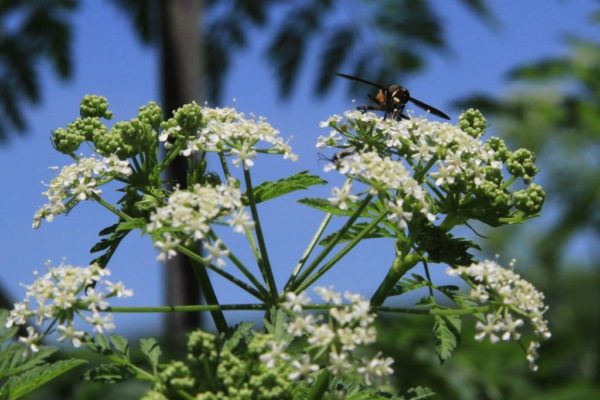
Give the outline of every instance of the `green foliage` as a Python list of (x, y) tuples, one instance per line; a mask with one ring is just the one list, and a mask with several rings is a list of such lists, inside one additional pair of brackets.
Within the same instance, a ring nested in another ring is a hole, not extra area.
[[(253, 188), (254, 199), (256, 204), (299, 190), (305, 190), (314, 185), (323, 185), (328, 183), (320, 177), (309, 173), (308, 171), (303, 171), (298, 173), (276, 181), (271, 181), (265, 182)], [(245, 196), (247, 200), (247, 193)]]
[(434, 315), (434, 321), (433, 331), (435, 335), (436, 341), (435, 351), (442, 363), (449, 359), (454, 350), (460, 342), (461, 320), (459, 316), (444, 316)]
[(16, 327), (5, 328), (8, 311), (0, 309), (0, 399), (18, 399), (86, 362), (85, 360), (73, 358), (67, 360), (49, 361), (58, 349), (45, 346), (40, 347), (36, 353), (30, 354), (24, 346), (13, 342), (13, 338), (17, 331)]

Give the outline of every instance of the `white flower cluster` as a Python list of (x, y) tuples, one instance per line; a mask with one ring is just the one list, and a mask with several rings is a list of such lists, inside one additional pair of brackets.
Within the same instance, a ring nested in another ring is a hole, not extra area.
[[(249, 215), (243, 207), (241, 193), (233, 179), (227, 185), (223, 184), (215, 186), (204, 186), (197, 184), (190, 188), (183, 190), (177, 189), (169, 197), (166, 205), (155, 210), (151, 215), (147, 228), (150, 233), (154, 233), (154, 245), (162, 250), (157, 259), (164, 260), (173, 257), (176, 253), (175, 248), (189, 239), (197, 240), (204, 239), (210, 230), (210, 224), (214, 222), (223, 222), (231, 226), (235, 232), (244, 233), (247, 228), (251, 228), (254, 224)], [(213, 246), (208, 248), (210, 254), (209, 257), (217, 260), (217, 265), (222, 266), (223, 262), (220, 257), (228, 254), (220, 249), (220, 241)]]
[(132, 172), (128, 162), (120, 160), (115, 154), (110, 156), (98, 159), (94, 157), (80, 158), (76, 163), (63, 167), (58, 176), (52, 180), (48, 186), (48, 190), (42, 193), (49, 201), (35, 212), (32, 227), (38, 229), (43, 218), (51, 223), (55, 216), (67, 211), (66, 203), (73, 201), (79, 201), (88, 199), (93, 195), (100, 195), (101, 191), (98, 187), (113, 176), (129, 176)]
[[(479, 322), (475, 325), (478, 332), (475, 338), (480, 341), (487, 337), (493, 344), (501, 339), (507, 341), (512, 339), (517, 340), (522, 336), (518, 329), (524, 325), (523, 317), (530, 323), (536, 335), (543, 339), (548, 339), (551, 335), (544, 314), (548, 308), (544, 303), (544, 295), (540, 292), (530, 283), (511, 270), (503, 268), (494, 261), (486, 260), (466, 267), (450, 268), (446, 272), (452, 276), (459, 276), (468, 277), (474, 285), (470, 293), (471, 298), (480, 303), (492, 303), (495, 307), (494, 312), (488, 313), (485, 322)], [(527, 353), (527, 358), (532, 369), (536, 370), (537, 349), (540, 344), (536, 341), (531, 341)]]
[[(236, 156), (233, 162), (235, 166), (243, 165), (247, 168), (251, 167), (257, 152), (282, 154), (284, 159), (297, 160), (298, 156), (292, 152), (292, 147), (279, 136), (279, 131), (275, 129), (262, 117), (255, 119), (247, 119), (243, 113), (238, 112), (232, 108), (218, 108), (202, 107), (202, 112), (204, 124), (202, 129), (197, 133), (197, 137), (189, 140), (185, 149), (181, 152), (185, 157), (199, 151), (222, 152)], [(268, 143), (268, 147), (264, 149), (259, 149), (255, 146), (260, 142)], [(168, 132), (158, 137), (162, 141), (166, 141), (168, 137)]]
[[(346, 292), (342, 294), (327, 288), (319, 287), (314, 290), (323, 301), (332, 306), (329, 310), (328, 319), (325, 323), (322, 316), (316, 317), (312, 314), (298, 315), (288, 323), (287, 332), (293, 337), (308, 337), (309, 351), (291, 362), (292, 371), (289, 378), (293, 380), (304, 379), (311, 383), (320, 368), (326, 368), (337, 377), (359, 373), (366, 385), (372, 385), (379, 381), (384, 381), (394, 372), (390, 366), (394, 362), (390, 357), (384, 358), (379, 354), (370, 359), (357, 357), (357, 347), (372, 344), (376, 339), (376, 330), (372, 325), (376, 315), (370, 311), (370, 302), (359, 295)], [(274, 343), (271, 347), (272, 351), (267, 352), (259, 358), (268, 366), (274, 366), (276, 360), (290, 360), (294, 356), (285, 353), (286, 343)], [(286, 300), (282, 307), (299, 314), (311, 302), (309, 297), (304, 293), (297, 295), (293, 293), (286, 293)], [(317, 359), (323, 359), (325, 355), (328, 364), (323, 367), (318, 365)], [(349, 302), (344, 304), (344, 299)]]
[[(327, 136), (320, 136), (317, 140), (317, 148), (331, 147), (343, 150), (334, 157), (331, 163), (325, 166), (325, 171), (336, 170), (352, 178), (366, 183), (378, 189), (400, 190), (398, 197), (405, 201), (389, 201), (390, 219), (402, 229), (413, 216), (415, 211), (420, 212), (431, 220), (435, 219), (426, 200), (426, 191), (418, 182), (433, 182), (440, 187), (454, 183), (459, 178), (476, 186), (480, 186), (484, 179), (485, 166), (502, 169), (502, 162), (498, 160), (495, 153), (491, 150), (478, 138), (471, 136), (454, 125), (432, 121), (422, 118), (397, 121), (390, 118), (385, 120), (371, 112), (349, 111), (344, 114), (345, 122), (340, 115), (334, 115), (321, 123), (321, 127), (333, 128)], [(374, 143), (386, 148), (390, 155), (383, 156), (369, 148), (352, 152), (347, 149), (354, 149), (353, 141), (365, 142), (364, 136), (369, 136)], [(348, 195), (347, 190), (338, 189), (330, 200), (333, 205), (344, 205)], [(413, 177), (414, 172), (407, 165), (423, 167), (427, 166), (426, 175), (417, 182)], [(408, 207), (407, 196), (414, 198), (420, 204), (417, 208), (413, 203)]]
[[(397, 224), (400, 229), (405, 228), (407, 222), (413, 218), (413, 211), (418, 211), (432, 222), (436, 217), (431, 213), (426, 193), (417, 181), (411, 177), (409, 172), (403, 164), (388, 157), (381, 157), (377, 152), (369, 151), (367, 152), (356, 152), (342, 158), (335, 163), (328, 166), (326, 170), (331, 170), (332, 166), (344, 175), (368, 184), (379, 190), (394, 190), (398, 197), (393, 201), (387, 201), (387, 207), (389, 211), (388, 219)], [(351, 185), (347, 182), (341, 189), (335, 188), (331, 191), (333, 196), (328, 201), (333, 205), (345, 210), (348, 206), (348, 201), (356, 201), (357, 196), (350, 193)]]
[[(74, 316), (79, 315), (88, 323), (93, 326), (93, 330), (99, 333), (112, 330), (116, 327), (112, 321), (112, 315), (101, 311), (107, 309), (109, 305), (107, 299), (111, 297), (131, 297), (134, 292), (125, 288), (122, 282), (113, 283), (104, 278), (110, 275), (110, 270), (101, 268), (98, 264), (92, 264), (87, 267), (77, 267), (62, 263), (57, 267), (46, 266), (48, 272), (42, 276), (35, 272), (37, 279), (30, 285), (23, 285), (26, 289), (26, 295), (23, 301), (16, 303), (10, 313), (5, 326), (26, 325), (29, 318), (34, 318), (36, 325), (40, 327), (48, 321), (54, 320), (58, 322), (56, 329), (59, 334), (58, 341), (70, 340), (74, 347), (79, 347), (85, 334), (84, 330), (76, 329), (75, 325)], [(27, 345), (30, 351), (36, 352), (42, 338), (31, 325), (27, 327), (28, 336), (20, 338), (19, 341)], [(86, 316), (82, 313), (88, 309), (92, 315)]]
[[(465, 176), (477, 186), (482, 182), (482, 166), (487, 165), (497, 169), (502, 168), (502, 163), (495, 156), (494, 152), (487, 148), (481, 140), (468, 134), (455, 125), (419, 118), (397, 121), (390, 119), (384, 120), (373, 113), (365, 113), (358, 111), (349, 111), (344, 114), (350, 129), (363, 130), (368, 126), (371, 131), (371, 136), (381, 137), (381, 141), (395, 153), (410, 158), (413, 162), (426, 163), (435, 158), (437, 167), (431, 171), (430, 175), (438, 186), (453, 183), (458, 176)], [(344, 132), (346, 136), (351, 136), (347, 126), (342, 129), (337, 125), (342, 121), (338, 114), (321, 123), (321, 127), (331, 127), (335, 129), (327, 136), (320, 136), (317, 141), (317, 147), (337, 147), (343, 145), (339, 131)]]

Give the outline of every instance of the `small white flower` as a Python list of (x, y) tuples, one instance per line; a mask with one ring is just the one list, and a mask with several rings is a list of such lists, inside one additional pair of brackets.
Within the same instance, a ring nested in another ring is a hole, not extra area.
[(349, 203), (356, 202), (358, 198), (358, 196), (352, 194), (351, 191), (352, 187), (350, 183), (346, 182), (341, 189), (336, 187), (333, 188), (331, 192), (333, 196), (328, 199), (331, 205), (339, 207), (342, 210), (347, 210), (349, 206)]
[(214, 261), (215, 266), (220, 268), (224, 267), (226, 263), (223, 259), (223, 257), (227, 257), (230, 253), (228, 249), (222, 248), (221, 247), (223, 243), (219, 238), (214, 244), (206, 243), (205, 242), (204, 247), (208, 254), (204, 259), (208, 262)]
[(271, 369), (275, 367), (275, 363), (279, 360), (285, 361), (289, 360), (290, 356), (285, 351), (288, 345), (284, 342), (277, 342), (273, 341), (268, 343), (269, 349), (268, 351), (261, 355), (260, 354), (259, 360), (265, 364), (267, 368)]
[(22, 343), (28, 347), (28, 349), (31, 353), (35, 353), (39, 351), (40, 335), (36, 332), (34, 328), (30, 326), (26, 328), (28, 336), (23, 337), (19, 337), (19, 342)]
[(284, 307), (295, 312), (301, 312), (305, 306), (310, 304), (311, 302), (310, 298), (303, 292), (299, 294), (292, 292), (286, 292), (285, 296), (286, 300), (283, 304)]
[(499, 341), (499, 338), (496, 333), (501, 329), (501, 326), (493, 314), (486, 314), (486, 323), (483, 323), (480, 321), (477, 322), (476, 327), (479, 333), (475, 337), (476, 340), (480, 341), (487, 337), (488, 337), (491, 343), (495, 343)]
[(103, 333), (106, 331), (111, 331), (115, 329), (115, 325), (112, 321), (112, 315), (108, 314), (103, 316), (98, 312), (92, 312), (92, 316), (85, 318), (87, 322), (94, 326), (94, 331), (99, 333)]
[(335, 339), (336, 335), (330, 327), (326, 325), (321, 325), (314, 329), (311, 335), (308, 340), (311, 345), (315, 345), (321, 347), (325, 347), (329, 345)]
[(72, 345), (76, 348), (80, 347), (82, 343), (82, 339), (86, 334), (81, 330), (76, 330), (72, 323), (65, 325), (60, 325), (56, 328), (60, 333), (58, 340), (61, 342), (67, 340), (71, 341)]
[(304, 353), (299, 360), (292, 361), (291, 366), (293, 371), (288, 376), (289, 379), (295, 381), (301, 378), (305, 378), (309, 385), (315, 379), (310, 375), (319, 370), (319, 365), (312, 363), (310, 357)]

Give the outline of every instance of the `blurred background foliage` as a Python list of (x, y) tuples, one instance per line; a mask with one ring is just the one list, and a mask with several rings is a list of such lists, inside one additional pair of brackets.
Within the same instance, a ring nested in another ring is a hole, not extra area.
[[(569, 36), (570, 52), (565, 57), (536, 60), (514, 68), (508, 77), (511, 90), (496, 97), (478, 95), (456, 101), (456, 108), (480, 107), (496, 131), (514, 147), (526, 147), (535, 151), (542, 171), (539, 179), (548, 194), (544, 218), (524, 226), (507, 227), (498, 231), (482, 232), (491, 237), (486, 252), (516, 255), (518, 271), (546, 293), (553, 338), (542, 347), (538, 373), (529, 372), (521, 349), (513, 343), (492, 345), (473, 341), (473, 331), (465, 326), (462, 343), (449, 361), (441, 366), (433, 351), (432, 321), (424, 317), (382, 318), (379, 347), (396, 361), (397, 384), (403, 388), (416, 385), (428, 386), (447, 399), (600, 399), (600, 290), (600, 156), (600, 42)], [(324, 31), (322, 18), (330, 18), (335, 0), (289, 1), (277, 21), (270, 21), (271, 7), (281, 6), (274, 1), (212, 1), (205, 2), (206, 53), (211, 62), (206, 64), (207, 98), (218, 100), (219, 91), (234, 53), (248, 44), (250, 29), (269, 26), (276, 31), (264, 52), (277, 76), (282, 97), (291, 95), (310, 39), (320, 42), (318, 73), (314, 84), (316, 93), (324, 93), (330, 86), (332, 73), (342, 65), (352, 65), (348, 72), (386, 83), (395, 71), (417, 72), (426, 64), (426, 51), (446, 51), (449, 45), (444, 41), (442, 21), (428, 2), (402, 1), (406, 14), (385, 13), (389, 1), (364, 1), (378, 23), (371, 26), (338, 26)], [(26, 128), (21, 108), (39, 100), (38, 59), (46, 57), (59, 77), (66, 78), (70, 75), (71, 37), (68, 18), (74, 18), (77, 2), (64, 0), (33, 1), (1, 0), (0, 8), (0, 140), (9, 132)], [(66, 377), (31, 398), (70, 398), (83, 399), (106, 398), (113, 392), (119, 398), (138, 398), (140, 387), (130, 383), (109, 387), (74, 382), (72, 377)], [(129, 16), (141, 38), (153, 44), (153, 1), (114, 0)], [(494, 19), (483, 0), (463, 0), (464, 5), (493, 27)], [(378, 45), (358, 48), (355, 35), (371, 37)], [(599, 11), (589, 18), (600, 29)]]

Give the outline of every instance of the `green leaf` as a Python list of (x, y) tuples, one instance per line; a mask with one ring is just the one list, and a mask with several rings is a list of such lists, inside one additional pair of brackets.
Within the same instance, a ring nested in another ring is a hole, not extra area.
[[(310, 187), (310, 186), (327, 184), (327, 182), (318, 176), (310, 174), (306, 170), (291, 176), (275, 181), (267, 181), (253, 188), (253, 193), (256, 204), (299, 190), (304, 190)], [(247, 194), (244, 194), (244, 198), (247, 200)]]
[(289, 338), (290, 335), (287, 330), (287, 319), (286, 312), (280, 309), (271, 308), (270, 313), (271, 320), (269, 321), (265, 320), (265, 329), (274, 336), (275, 341), (281, 341)]
[(412, 274), (412, 278), (405, 278), (399, 281), (394, 287), (391, 292), (389, 296), (395, 296), (404, 294), (408, 292), (416, 290), (428, 286), (428, 281), (421, 276), (416, 274)]
[[(340, 243), (345, 241), (349, 241), (355, 238), (369, 223), (365, 222), (361, 222), (353, 225), (345, 232), (339, 240)], [(377, 238), (390, 237), (394, 238), (396, 235), (383, 227), (377, 226), (373, 226), (366, 235), (363, 236), (364, 239)], [(323, 246), (328, 245), (330, 241), (334, 239), (338, 232), (334, 232), (323, 239), (318, 243)]]
[(132, 219), (125, 221), (119, 223), (116, 229), (117, 232), (130, 231), (130, 230), (139, 229), (143, 229), (146, 225), (146, 221), (142, 218), (132, 218)]
[(17, 399), (34, 390), (48, 382), (64, 374), (70, 370), (88, 362), (80, 359), (70, 359), (68, 360), (63, 360), (50, 364), (46, 364), (32, 368), (25, 373), (9, 378), (4, 384), (0, 390), (0, 397), (10, 399)]
[(85, 372), (83, 375), (83, 380), (93, 381), (103, 383), (115, 383), (131, 377), (135, 375), (131, 367), (127, 365), (108, 363), (106, 364), (102, 364)]
[(460, 342), (461, 320), (459, 316), (437, 316), (436, 314), (433, 329), (436, 340), (435, 350), (441, 363), (443, 363), (450, 357), (452, 352)]
[(253, 323), (249, 322), (245, 322), (237, 326), (237, 327), (229, 339), (225, 342), (223, 346), (223, 350), (228, 350), (232, 351), (235, 349), (242, 339), (246, 337), (253, 327)]
[(142, 338), (140, 341), (140, 348), (143, 354), (146, 356), (153, 371), (156, 375), (160, 356), (161, 356), (162, 352), (158, 343), (155, 338)]
[(22, 344), (15, 343), (0, 351), (0, 379), (21, 373), (46, 362), (44, 361), (58, 350), (52, 347), (43, 346), (34, 354), (29, 355)]
[(297, 201), (300, 202), (299, 203), (319, 210), (328, 213), (335, 215), (342, 216), (350, 216), (353, 214), (352, 209), (342, 210), (337, 207), (332, 205), (327, 199), (319, 198), (304, 198)]
[(7, 319), (9, 315), (9, 311), (5, 309), (0, 309), (0, 344), (12, 338), (18, 332), (18, 327), (14, 326), (10, 327), (11, 328), (6, 328), (5, 324)]
[(406, 397), (406, 400), (420, 400), (432, 397), (436, 394), (429, 388), (426, 387), (418, 386), (408, 390), (405, 395), (410, 397)]
[(110, 337), (110, 341), (113, 347), (116, 354), (122, 355), (125, 359), (129, 359), (129, 346), (128, 341), (125, 337), (117, 335), (114, 335)]

